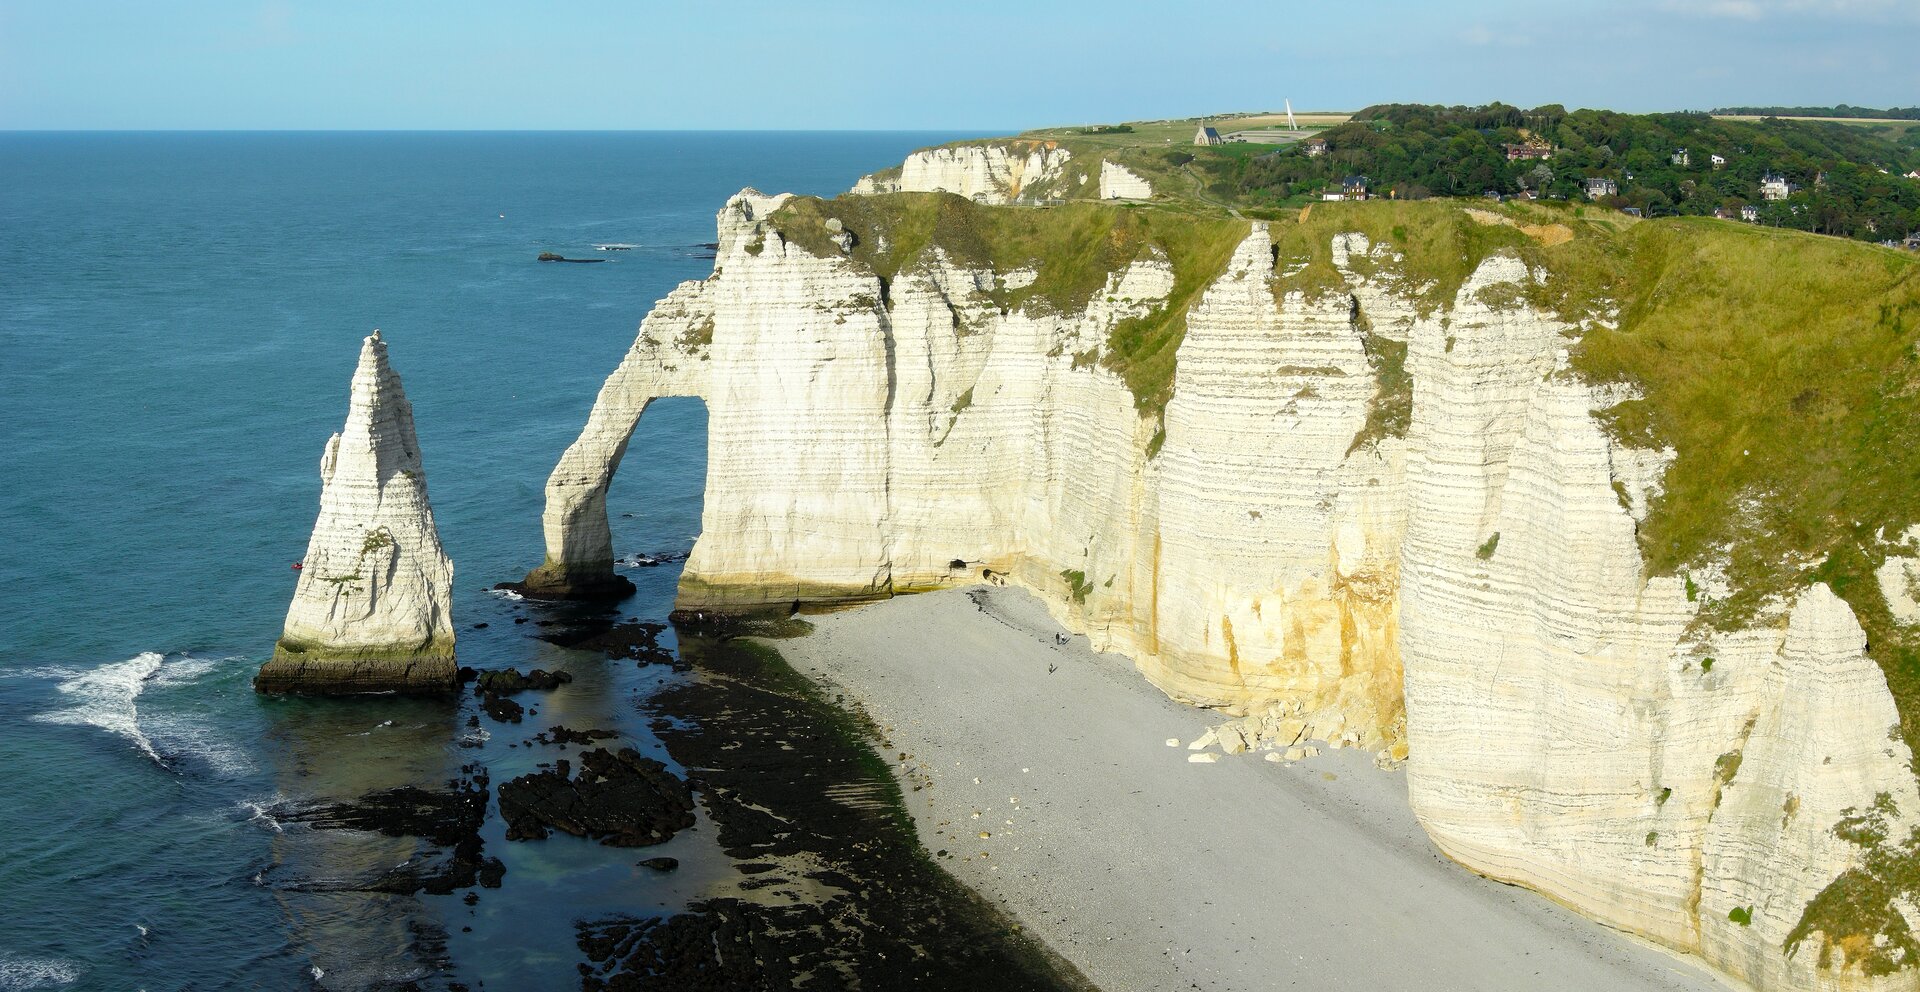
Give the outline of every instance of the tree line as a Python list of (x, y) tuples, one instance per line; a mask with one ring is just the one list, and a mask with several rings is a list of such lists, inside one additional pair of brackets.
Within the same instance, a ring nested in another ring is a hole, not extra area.
[(1716, 109), (1711, 113), (1719, 115), (1799, 117), (1825, 117), (1900, 120), (1920, 120), (1920, 107), (1878, 109), (1839, 104), (1828, 107), (1737, 107)]
[[(1298, 144), (1251, 156), (1242, 148), (1200, 157), (1215, 194), (1254, 206), (1304, 203), (1348, 175), (1368, 176), (1374, 194), (1412, 198), (1528, 193), (1547, 198), (1580, 199), (1585, 178), (1613, 178), (1620, 190), (1606, 205), (1638, 208), (1649, 216), (1704, 215), (1756, 206), (1762, 223), (1871, 240), (1897, 238), (1920, 229), (1920, 182), (1902, 175), (1920, 165), (1920, 127), (1896, 139), (1875, 130), (1829, 122), (1787, 120), (1727, 121), (1700, 112), (1633, 115), (1548, 105), (1527, 110), (1502, 104), (1474, 107), (1392, 104), (1365, 108), (1349, 122), (1321, 132), (1326, 151), (1317, 157)], [(1784, 176), (1796, 189), (1786, 201), (1763, 200), (1759, 185), (1767, 175)], [(1551, 158), (1508, 160), (1507, 145), (1551, 147)]]

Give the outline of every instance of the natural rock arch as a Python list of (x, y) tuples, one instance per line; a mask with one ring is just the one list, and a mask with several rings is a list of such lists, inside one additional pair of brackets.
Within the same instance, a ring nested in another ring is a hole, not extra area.
[(617, 599), (633, 593), (633, 584), (614, 571), (614, 555), (606, 506), (606, 494), (636, 428), (653, 400), (672, 397), (703, 397), (700, 391), (678, 374), (686, 357), (670, 354), (644, 328), (633, 347), (599, 392), (582, 434), (567, 448), (547, 481), (543, 527), (546, 550), (545, 561), (527, 575), (519, 587), (524, 594), (547, 598)]

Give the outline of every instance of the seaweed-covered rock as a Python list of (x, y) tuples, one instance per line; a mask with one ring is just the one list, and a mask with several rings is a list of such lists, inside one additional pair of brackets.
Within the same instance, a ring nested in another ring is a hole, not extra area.
[(485, 820), (488, 797), (484, 772), (470, 782), (454, 782), (448, 790), (438, 791), (409, 786), (371, 793), (351, 802), (332, 802), (303, 807), (283, 806), (272, 811), (277, 822), (303, 824), (315, 829), (344, 829), (376, 832), (386, 836), (419, 838), (440, 848), (419, 854), (363, 883), (300, 883), (288, 888), (307, 890), (343, 888), (403, 894), (421, 892), (444, 894), (476, 885), (499, 888), (506, 868), (498, 858), (484, 857), (480, 830)]
[(572, 676), (566, 672), (549, 672), (536, 668), (523, 676), (515, 667), (502, 670), (476, 670), (474, 680), (474, 691), (476, 695), (510, 695), (529, 690), (549, 691), (572, 681)]
[(555, 769), (522, 776), (504, 784), (500, 791), (500, 811), (507, 824), (508, 840), (544, 839), (550, 827), (575, 836), (597, 838), (609, 846), (637, 847), (661, 843), (694, 823), (692, 788), (659, 763), (628, 747), (615, 752), (602, 748), (580, 754), (579, 776), (569, 778), (570, 761), (557, 760)]

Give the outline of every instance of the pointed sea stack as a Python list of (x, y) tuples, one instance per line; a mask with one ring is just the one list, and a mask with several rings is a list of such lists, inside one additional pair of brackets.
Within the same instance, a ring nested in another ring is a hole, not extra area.
[(452, 564), (442, 549), (431, 512), (411, 410), (400, 381), (387, 362), (387, 348), (376, 329), (364, 342), (352, 384), (349, 411), (343, 431), (330, 438), (321, 461), (321, 506), (280, 640), (253, 682), (257, 691), (273, 693), (338, 694), (393, 692), (416, 694), (450, 692), (455, 688), (454, 637), (450, 613)]

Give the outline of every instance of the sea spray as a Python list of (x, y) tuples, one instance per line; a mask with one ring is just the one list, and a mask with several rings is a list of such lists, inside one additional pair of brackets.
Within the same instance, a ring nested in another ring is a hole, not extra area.
[(163, 665), (163, 656), (155, 652), (144, 652), (131, 659), (87, 671), (60, 683), (57, 691), (79, 703), (74, 707), (36, 715), (33, 719), (39, 722), (97, 727), (126, 738), (163, 769), (169, 765), (140, 728), (136, 700)]
[(139, 700), (151, 691), (192, 686), (228, 661), (245, 661), (235, 658), (211, 659), (144, 652), (134, 658), (88, 670), (45, 668), (23, 670), (60, 680), (56, 690), (79, 705), (37, 715), (32, 719), (45, 723), (94, 726), (127, 739), (163, 768), (178, 772), (181, 758), (193, 758), (215, 773), (227, 777), (246, 775), (257, 767), (241, 747), (219, 735), (208, 718), (188, 712), (142, 710)]

